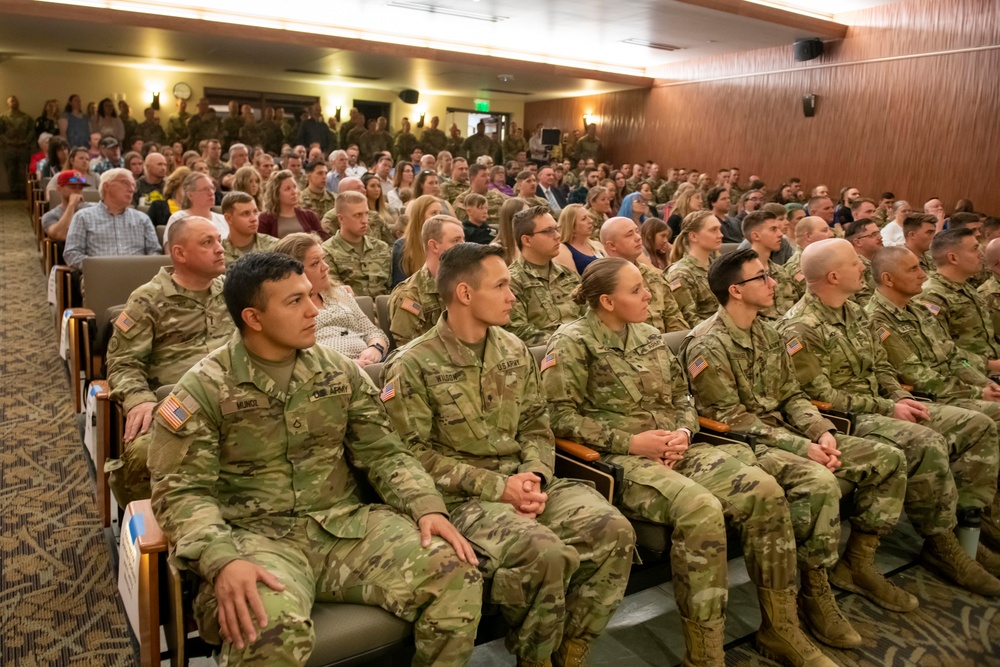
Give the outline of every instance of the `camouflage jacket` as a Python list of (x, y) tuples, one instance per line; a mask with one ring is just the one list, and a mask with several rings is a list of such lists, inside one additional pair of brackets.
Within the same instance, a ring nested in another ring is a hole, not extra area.
[(439, 319), (443, 309), (435, 280), (425, 265), (414, 274), (398, 285), (391, 294), (389, 304), (390, 329), (397, 346), (402, 346), (430, 330)]
[(936, 272), (928, 276), (923, 285), (923, 292), (917, 297), (918, 301), (936, 306), (936, 310), (928, 308), (948, 334), (960, 347), (973, 354), (981, 356), (986, 361), (1000, 358), (1000, 344), (995, 337), (992, 317), (988, 307), (975, 288), (969, 283), (957, 283)]
[(356, 296), (367, 296), (374, 297), (389, 293), (391, 277), (391, 249), (385, 242), (367, 236), (363, 237), (361, 251), (357, 250), (342, 237), (339, 232), (322, 244), (325, 255), (325, 259), (336, 279), (352, 288)]
[(682, 259), (671, 265), (667, 271), (668, 284), (688, 324), (694, 326), (713, 315), (719, 306), (718, 302), (708, 285), (707, 268), (702, 266), (692, 255), (685, 255)]
[(522, 255), (510, 265), (511, 282), (510, 287), (517, 299), (512, 311), (510, 323), (505, 327), (530, 346), (544, 344), (560, 324), (573, 320), (583, 314), (583, 308), (572, 301), (570, 295), (579, 283), (580, 277), (572, 270), (550, 261), (548, 280), (542, 277), (535, 266), (527, 262)]
[(648, 314), (647, 323), (664, 333), (669, 332), (686, 330), (690, 328), (683, 316), (670, 288), (665, 275), (662, 271), (648, 264), (639, 262), (635, 264), (642, 274), (645, 285), (651, 294), (651, 298), (648, 305)]
[(254, 243), (248, 248), (239, 249), (234, 246), (229, 238), (223, 239), (222, 244), (224, 251), (224, 259), (227, 267), (241, 257), (246, 254), (254, 252), (267, 252), (272, 250), (278, 243), (278, 239), (266, 234), (256, 233)]

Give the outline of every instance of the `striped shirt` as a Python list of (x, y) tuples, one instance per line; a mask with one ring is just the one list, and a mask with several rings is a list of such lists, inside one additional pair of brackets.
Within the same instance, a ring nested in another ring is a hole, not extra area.
[(82, 270), (83, 261), (85, 257), (108, 256), (145, 255), (160, 254), (162, 250), (150, 218), (145, 214), (129, 207), (121, 214), (114, 216), (102, 201), (95, 206), (80, 210), (73, 217), (68, 234), (63, 255), (66, 262), (75, 268)]

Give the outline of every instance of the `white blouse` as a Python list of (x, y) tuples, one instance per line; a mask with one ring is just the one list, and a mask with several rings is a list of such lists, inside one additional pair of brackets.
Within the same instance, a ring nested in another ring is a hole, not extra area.
[(342, 286), (337, 286), (320, 295), (324, 305), (316, 317), (316, 343), (326, 348), (334, 350), (352, 359), (356, 359), (372, 342), (379, 342), (383, 348), (388, 349), (388, 338), (376, 325), (372, 323), (358, 305), (353, 296)]

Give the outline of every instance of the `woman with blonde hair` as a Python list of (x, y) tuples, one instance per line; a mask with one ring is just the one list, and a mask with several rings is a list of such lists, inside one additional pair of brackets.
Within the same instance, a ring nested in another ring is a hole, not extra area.
[(233, 191), (238, 191), (246, 193), (253, 197), (259, 211), (263, 209), (262, 202), (262, 195), (261, 178), (259, 172), (253, 167), (248, 165), (238, 169), (234, 174)]
[(274, 247), (274, 251), (294, 257), (304, 265), (306, 275), (313, 287), (310, 298), (319, 311), (315, 321), (316, 343), (326, 348), (335, 350), (353, 360), (361, 367), (382, 361), (389, 346), (388, 337), (368, 319), (346, 287), (332, 284), (329, 277), (329, 268), (324, 260), (324, 254), (319, 237), (310, 233), (295, 232), (285, 237)]
[(150, 203), (147, 214), (155, 226), (166, 225), (170, 217), (182, 209), (182, 201), (183, 195), (182, 184), (192, 172), (189, 167), (177, 167), (164, 181), (163, 194), (163, 199), (157, 200)]
[(667, 281), (686, 321), (693, 327), (714, 314), (720, 305), (708, 285), (708, 269), (713, 255), (720, 250), (723, 238), (720, 220), (709, 211), (699, 210), (688, 214), (684, 219), (678, 236), (670, 253), (671, 265), (667, 273)]
[(229, 233), (229, 227), (228, 223), (223, 215), (212, 210), (215, 204), (215, 189), (214, 182), (210, 175), (193, 171), (184, 180), (182, 186), (181, 209), (172, 215), (167, 222), (164, 237), (168, 236), (170, 227), (174, 222), (191, 217), (198, 217), (211, 221), (219, 232), (223, 240), (227, 238)]
[(444, 210), (439, 199), (430, 195), (425, 195), (413, 201), (409, 214), (409, 220), (403, 236), (395, 241), (392, 248), (392, 261), (393, 267), (392, 288), (420, 269), (426, 259), (424, 246), (422, 240), (422, 230), (424, 222), (435, 215), (441, 214)]
[(390, 209), (394, 215), (403, 211), (405, 207), (401, 194), (402, 190), (407, 189), (412, 189), (414, 177), (414, 171), (412, 163), (406, 160), (401, 160), (396, 163), (393, 179), (393, 187), (389, 192), (385, 193), (389, 204)]
[(696, 187), (690, 186), (686, 188), (678, 188), (675, 198), (670, 217), (666, 221), (671, 230), (672, 234), (674, 238), (679, 238), (683, 220), (691, 213), (702, 209), (704, 199), (702, 193)]
[[(394, 230), (396, 220), (399, 216), (394, 214), (390, 209), (389, 203), (383, 190), (380, 178), (375, 173), (368, 173), (361, 177), (364, 187), (368, 205), (369, 235), (391, 244), (395, 241), (396, 237)], [(333, 216), (334, 220), (336, 214), (334, 210)], [(324, 217), (325, 220), (329, 215)]]
[(504, 249), (504, 259), (508, 266), (521, 255), (514, 238), (513, 221), (514, 215), (529, 206), (528, 202), (519, 198), (510, 198), (505, 201), (500, 209), (499, 216), (498, 235), (491, 244), (498, 245)]
[(593, 222), (592, 237), (594, 240), (598, 240), (601, 227), (611, 214), (611, 193), (603, 186), (599, 185), (590, 189), (587, 194), (585, 207)]
[(315, 232), (325, 241), (329, 235), (322, 229), (318, 218), (313, 211), (300, 207), (298, 203), (299, 189), (293, 173), (289, 170), (282, 170), (273, 174), (264, 187), (263, 204), (259, 219), (259, 232), (279, 239), (297, 232)]
[(560, 231), (561, 246), (558, 254), (553, 261), (581, 274), (590, 263), (606, 255), (602, 244), (592, 239), (593, 233), (593, 220), (585, 207), (579, 204), (570, 204), (562, 209), (558, 222)]

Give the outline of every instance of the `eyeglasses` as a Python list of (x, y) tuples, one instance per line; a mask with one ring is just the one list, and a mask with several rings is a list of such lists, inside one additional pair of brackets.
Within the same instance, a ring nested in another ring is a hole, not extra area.
[(740, 281), (733, 283), (735, 285), (740, 285), (748, 283), (757, 280), (761, 280), (765, 285), (770, 277), (770, 273), (766, 271), (762, 273), (750, 278)]
[(880, 230), (871, 233), (862, 235), (853, 236), (850, 240), (860, 240), (876, 236), (881, 234)]
[(560, 231), (558, 227), (549, 227), (542, 230), (535, 231), (525, 235), (532, 236), (539, 234), (543, 234), (553, 237), (557, 237), (560, 235)]

